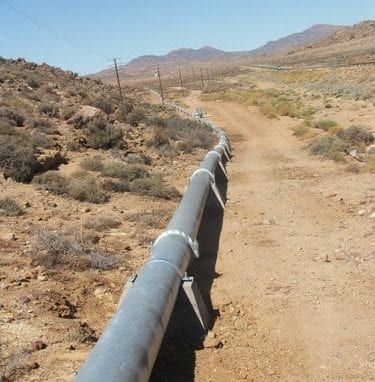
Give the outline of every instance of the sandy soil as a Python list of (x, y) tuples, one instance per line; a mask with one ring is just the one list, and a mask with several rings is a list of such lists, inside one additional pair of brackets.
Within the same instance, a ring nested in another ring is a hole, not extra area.
[(190, 376), (181, 370), (168, 380), (179, 381), (305, 381), (374, 381), (375, 369), (374, 277), (375, 244), (374, 239), (375, 220), (369, 216), (375, 211), (374, 197), (375, 191), (373, 174), (348, 174), (337, 164), (310, 156), (288, 128), (295, 124), (291, 119), (269, 120), (260, 115), (256, 108), (229, 104), (199, 103), (194, 95), (184, 102), (194, 107), (203, 106), (213, 120), (228, 131), (234, 150), (234, 158), (229, 167), (230, 179), (227, 204), (216, 267), (217, 277), (210, 292), (214, 308), (218, 310), (218, 317), (209, 336), (211, 344), (196, 352)]

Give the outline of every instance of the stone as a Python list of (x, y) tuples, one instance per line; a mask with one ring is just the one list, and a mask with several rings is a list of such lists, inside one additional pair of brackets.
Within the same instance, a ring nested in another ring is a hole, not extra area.
[(359, 210), (358, 212), (358, 216), (364, 216), (366, 212), (366, 210)]
[(40, 340), (36, 340), (31, 342), (31, 349), (33, 352), (45, 349), (46, 347), (47, 349), (47, 344), (44, 342)]
[(37, 280), (42, 281), (46, 281), (48, 280), (48, 276), (44, 274), (41, 274), (37, 276)]

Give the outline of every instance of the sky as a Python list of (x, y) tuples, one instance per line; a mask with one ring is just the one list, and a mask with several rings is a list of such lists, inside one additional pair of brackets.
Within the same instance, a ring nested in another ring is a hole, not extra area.
[(160, 55), (181, 47), (198, 48), (207, 45), (227, 51), (250, 50), (258, 47), (267, 42), (295, 32), (299, 32), (315, 24), (351, 25), (364, 20), (375, 19), (375, 0), (177, 0), (0, 0), (0, 56), (7, 58), (23, 57), (30, 61), (44, 63), (85, 74), (96, 72), (109, 66), (111, 57), (120, 57), (122, 64), (141, 55), (150, 54)]

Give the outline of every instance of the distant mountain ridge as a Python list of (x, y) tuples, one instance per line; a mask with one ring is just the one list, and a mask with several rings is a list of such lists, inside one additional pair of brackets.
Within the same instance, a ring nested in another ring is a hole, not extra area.
[[(209, 46), (205, 46), (198, 49), (182, 48), (172, 51), (164, 55), (146, 55), (135, 58), (119, 68), (119, 72), (121, 76), (129, 78), (143, 78), (151, 76), (157, 66), (163, 66), (163, 73), (171, 73), (176, 70), (176, 66), (204, 66), (213, 65), (220, 66), (240, 60), (253, 58), (259, 56), (270, 55), (276, 52), (286, 50), (290, 48), (314, 43), (330, 35), (348, 27), (334, 25), (322, 24), (317, 24), (301, 32), (292, 34), (274, 41), (271, 41), (260, 47), (254, 50), (231, 52), (220, 50)], [(93, 75), (94, 77), (109, 78), (113, 78), (113, 71), (109, 70), (105, 70)]]
[(260, 47), (250, 52), (253, 54), (270, 54), (276, 51), (282, 50), (301, 45), (303, 45), (315, 42), (325, 38), (335, 32), (346, 28), (345, 26), (341, 26), (325, 24), (317, 24), (301, 32), (295, 33), (292, 34), (274, 41), (271, 41)]

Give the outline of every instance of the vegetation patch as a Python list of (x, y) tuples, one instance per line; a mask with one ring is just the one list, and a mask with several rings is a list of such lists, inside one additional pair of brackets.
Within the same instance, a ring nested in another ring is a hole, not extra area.
[(351, 126), (347, 128), (340, 130), (336, 133), (339, 138), (351, 145), (357, 146), (360, 145), (368, 145), (374, 142), (374, 138), (373, 134), (369, 131), (367, 127), (363, 126)]
[(100, 149), (121, 148), (122, 144), (123, 131), (121, 129), (114, 126), (105, 120), (100, 118), (97, 118), (87, 123), (85, 131), (85, 134), (88, 147), (96, 149)]
[(57, 171), (49, 171), (34, 178), (34, 184), (41, 189), (47, 190), (57, 195), (66, 195), (76, 200), (89, 202), (99, 204), (97, 203), (102, 203), (108, 200), (108, 195), (103, 190), (97, 182), (94, 176), (84, 172), (78, 172), (74, 173), (69, 177), (62, 176)]
[(9, 216), (19, 216), (23, 214), (23, 210), (19, 205), (14, 199), (7, 197), (3, 197), (5, 198), (0, 198), (0, 215)]
[(339, 162), (345, 162), (345, 153), (348, 149), (348, 144), (337, 136), (323, 136), (317, 138), (311, 142), (310, 147), (310, 152), (315, 155), (319, 155), (332, 160)]
[(229, 89), (217, 91), (204, 91), (201, 96), (202, 101), (218, 101), (231, 102), (254, 106), (258, 106), (262, 113), (270, 118), (274, 118), (278, 116), (287, 116), (305, 119), (310, 118), (316, 111), (310, 106), (306, 105), (299, 100), (295, 96), (292, 92), (283, 92), (273, 88), (262, 90), (264, 89), (233, 88), (235, 89)]
[(324, 131), (327, 131), (334, 127), (338, 126), (337, 122), (334, 121), (329, 119), (323, 119), (314, 123), (314, 128), (316, 128), (320, 129)]
[(109, 253), (96, 249), (91, 243), (86, 241), (83, 235), (66, 234), (47, 230), (43, 230), (37, 236), (37, 241), (34, 254), (34, 262), (41, 264), (47, 267), (55, 267), (59, 265), (66, 265), (71, 268), (80, 270), (90, 268), (105, 270), (113, 269), (118, 267), (120, 263), (119, 257)]

